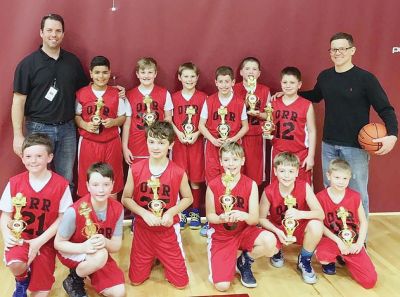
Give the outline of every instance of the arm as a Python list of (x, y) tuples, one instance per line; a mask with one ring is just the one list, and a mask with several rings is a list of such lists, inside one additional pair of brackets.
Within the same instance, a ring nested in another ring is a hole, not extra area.
[(172, 123), (172, 110), (165, 110), (164, 113), (164, 121), (166, 121)]
[(180, 191), (181, 198), (177, 205), (174, 206), (167, 210), (163, 215), (161, 221), (161, 225), (165, 226), (166, 227), (170, 227), (173, 223), (173, 217), (186, 209), (192, 204), (193, 200), (192, 192), (191, 191), (186, 173), (184, 173), (181, 181), (180, 188), (179, 193)]
[(12, 214), (13, 213), (9, 212), (2, 211), (0, 219), (0, 223), (2, 235), (3, 237), (4, 247), (5, 251), (7, 251), (12, 247), (18, 245), (22, 245), (22, 241), (18, 241), (12, 234), (8, 227), (9, 222), (12, 220)]
[(313, 89), (311, 90), (305, 91), (301, 91), (300, 90), (299, 95), (310, 101), (314, 103), (319, 103), (323, 98), (322, 90), (321, 90), (319, 81), (320, 77), (321, 76), (318, 76), (317, 81)]
[(307, 124), (306, 122), (308, 132), (309, 142), (308, 154), (302, 165), (302, 167), (306, 167), (306, 171), (310, 170), (313, 168), (314, 164), (315, 152), (316, 146), (317, 130), (316, 132), (315, 114), (312, 103), (310, 106), (307, 113)]
[(252, 188), (251, 193), (249, 199), (249, 213), (237, 210), (234, 210), (230, 212), (229, 217), (229, 221), (231, 222), (244, 221), (249, 225), (254, 225), (258, 224), (259, 220), (259, 212), (258, 193), (258, 189), (257, 185), (253, 180), (252, 184)]
[(292, 218), (297, 220), (306, 219), (314, 219), (323, 220), (324, 218), (324, 213), (321, 206), (312, 189), (307, 183), (306, 186), (306, 200), (307, 204), (310, 209), (309, 211), (305, 211), (299, 210), (295, 208), (288, 209), (285, 214), (285, 218)]
[(11, 110), (11, 116), (13, 128), (13, 149), (15, 154), (21, 155), (22, 151), (22, 144), (25, 138), (23, 134), (24, 111), (27, 96), (16, 92), (13, 95), (13, 100)]
[(221, 138), (216, 139), (209, 131), (206, 126), (207, 119), (200, 117), (199, 124), (199, 130), (204, 137), (214, 145), (214, 146), (219, 147), (225, 142), (220, 139)]
[(214, 224), (220, 224), (227, 223), (228, 221), (228, 216), (224, 213), (217, 215), (215, 211), (214, 196), (213, 192), (212, 191), (209, 187), (207, 187), (206, 194), (206, 217), (208, 222)]
[(360, 225), (358, 237), (357, 242), (352, 244), (349, 248), (349, 252), (352, 254), (358, 254), (361, 250), (364, 245), (365, 240), (366, 238), (368, 227), (368, 222), (362, 203), (360, 203), (357, 211), (360, 223)]
[(160, 226), (161, 224), (161, 219), (157, 217), (151, 212), (140, 206), (132, 199), (134, 187), (134, 183), (133, 179), (132, 172), (133, 171), (129, 170), (127, 179), (123, 192), (121, 201), (124, 206), (135, 214), (136, 214), (142, 217), (145, 222), (150, 226)]
[(238, 133), (234, 136), (230, 138), (229, 138), (226, 140), (232, 142), (236, 142), (240, 139), (246, 134), (249, 129), (247, 118), (246, 120), (242, 120), (241, 123), (242, 124), (241, 128)]
[(345, 255), (349, 254), (349, 250), (347, 245), (336, 235), (328, 228), (324, 225), (323, 233), (324, 235), (325, 236), (330, 239), (336, 243), (341, 253), (341, 254)]
[(132, 165), (133, 160), (133, 156), (131, 152), (128, 147), (129, 134), (131, 123), (131, 118), (132, 117), (128, 116), (125, 121), (123, 125), (122, 134), (122, 148), (125, 161), (128, 165)]
[(186, 139), (185, 138), (185, 134), (177, 128), (174, 122), (172, 120), (171, 123), (173, 127), (173, 129), (175, 133), (178, 138), (178, 140), (182, 143), (187, 143)]
[(126, 117), (125, 115), (121, 115), (116, 118), (109, 118), (102, 120), (102, 123), (105, 128), (110, 128), (115, 126), (119, 127), (123, 125), (126, 119)]

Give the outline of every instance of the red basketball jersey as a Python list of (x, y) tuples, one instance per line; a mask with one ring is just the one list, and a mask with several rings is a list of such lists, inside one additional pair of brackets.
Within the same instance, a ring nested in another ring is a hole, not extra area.
[(186, 114), (186, 110), (188, 106), (193, 106), (195, 110), (195, 114), (192, 116), (191, 121), (195, 128), (197, 132), (198, 128), (198, 124), (200, 119), (200, 113), (203, 105), (208, 95), (200, 91), (196, 90), (192, 97), (188, 101), (182, 96), (182, 92), (180, 90), (172, 95), (172, 101), (174, 106), (173, 117), (173, 121), (175, 125), (179, 130), (183, 132), (183, 125), (187, 123), (188, 119), (188, 115)]
[(87, 239), (82, 233), (82, 231), (85, 226), (85, 220), (84, 216), (79, 214), (79, 208), (82, 202), (86, 202), (92, 210), (89, 215), (92, 222), (96, 224), (99, 228), (98, 233), (103, 234), (106, 238), (111, 239), (114, 233), (115, 228), (118, 221), (123, 211), (123, 207), (121, 203), (111, 198), (108, 198), (107, 203), (106, 218), (104, 222), (98, 219), (96, 214), (91, 203), (90, 193), (81, 198), (72, 205), (76, 215), (76, 229), (74, 233), (70, 239), (71, 242), (78, 243), (86, 241)]
[[(257, 84), (254, 94), (259, 98), (259, 100), (256, 105), (256, 110), (260, 110), (260, 112), (264, 112), (264, 109), (267, 103), (268, 95), (269, 97), (270, 89), (266, 86), (261, 84)], [(249, 131), (245, 135), (261, 135), (262, 131), (261, 126), (263, 125), (263, 121), (260, 118), (249, 115), (248, 114)], [(235, 84), (233, 89), (235, 94), (241, 98), (245, 102), (247, 91), (244, 86), (242, 82)], [(249, 107), (246, 108), (249, 110)]]
[[(285, 213), (288, 208), (284, 203), (284, 198), (281, 194), (279, 190), (279, 183), (276, 179), (275, 181), (266, 187), (264, 191), (270, 204), (270, 208), (268, 218), (273, 224), (277, 226), (281, 225), (283, 218), (284, 220)], [(296, 180), (294, 188), (291, 194), (296, 200), (296, 206), (293, 208), (304, 211), (310, 211), (306, 199), (306, 188), (307, 182), (300, 180)]]
[[(164, 213), (170, 208), (176, 205), (179, 200), (179, 192), (182, 179), (185, 171), (172, 161), (169, 161), (167, 168), (159, 178), (160, 182), (160, 186), (158, 190), (159, 199), (165, 202), (166, 205), (164, 209)], [(149, 168), (149, 159), (145, 159), (133, 164), (131, 168), (134, 184), (133, 200), (141, 207), (148, 209), (148, 204), (153, 198), (152, 189), (146, 184), (152, 175)], [(135, 216), (135, 223), (139, 224), (144, 227), (156, 231), (161, 231), (166, 228), (162, 226), (153, 227), (149, 227), (144, 221), (141, 216)], [(179, 217), (177, 214), (174, 218), (174, 224), (179, 222)]]
[[(82, 112), (81, 116), (83, 120), (87, 122), (91, 121), (91, 118), (95, 115), (97, 98), (93, 91), (91, 85), (79, 89), (76, 94), (77, 100), (82, 106)], [(102, 119), (111, 118), (117, 118), (118, 114), (119, 99), (118, 90), (115, 88), (108, 86), (105, 92), (102, 97), (103, 99), (104, 105), (101, 110), (100, 116)], [(77, 128), (81, 136), (87, 139), (98, 142), (107, 142), (119, 136), (118, 127), (105, 128), (102, 126), (100, 126), (100, 134), (91, 133), (83, 129)]]
[[(238, 182), (231, 192), (231, 195), (235, 197), (236, 201), (233, 210), (238, 210), (246, 212), (250, 211), (249, 210), (249, 201), (252, 188), (253, 180), (242, 174)], [(218, 216), (224, 212), (222, 205), (220, 201), (220, 197), (225, 194), (225, 187), (222, 182), (221, 175), (211, 181), (208, 186), (214, 194), (214, 198), (215, 212)], [(210, 222), (210, 227), (215, 228), (216, 234), (224, 236), (232, 236), (239, 233), (245, 229), (248, 223), (244, 222), (238, 222), (234, 224), (230, 224), (226, 223), (222, 224), (211, 224)]]
[(324, 225), (331, 231), (338, 236), (339, 231), (343, 229), (343, 225), (342, 220), (338, 218), (337, 213), (338, 209), (342, 206), (348, 211), (349, 215), (346, 220), (347, 226), (358, 234), (359, 230), (359, 224), (358, 209), (361, 202), (361, 198), (359, 193), (347, 187), (344, 197), (341, 202), (337, 204), (332, 201), (328, 193), (327, 188), (323, 190), (316, 195), (320, 203), (325, 214)]
[[(145, 131), (146, 125), (143, 116), (146, 111), (146, 105), (143, 103), (144, 95), (140, 92), (138, 87), (135, 87), (127, 92), (127, 97), (129, 101), (132, 111), (131, 120), (131, 124), (129, 134), (128, 146), (132, 152), (133, 156), (147, 156), (149, 155), (146, 142), (146, 135)], [(151, 111), (155, 113), (157, 121), (162, 121), (164, 118), (164, 110), (166, 102), (167, 89), (154, 85), (153, 89), (149, 95), (153, 100), (151, 104)]]
[[(46, 185), (37, 193), (31, 186), (29, 182), (29, 174), (27, 171), (15, 176), (10, 179), (10, 189), (11, 197), (15, 197), (17, 193), (22, 193), (26, 198), (26, 206), (22, 208), (21, 212), (23, 219), (28, 225), (22, 234), (22, 239), (31, 239), (39, 236), (51, 226), (58, 217), (60, 202), (65, 192), (69, 185), (69, 182), (63, 177), (51, 171), (52, 176)], [(13, 214), (15, 213), (15, 208)]]
[[(225, 117), (225, 121), (230, 127), (229, 137), (232, 137), (238, 133), (241, 128), (241, 117), (244, 105), (243, 100), (234, 93), (233, 97), (229, 103), (226, 107), (228, 111)], [(221, 118), (218, 114), (218, 108), (222, 106), (219, 99), (217, 92), (206, 99), (208, 111), (208, 118), (206, 124), (206, 126), (210, 133), (216, 138), (220, 138), (217, 128), (221, 122)]]
[(282, 97), (272, 102), (274, 123), (275, 125), (275, 136), (272, 142), (274, 149), (282, 152), (286, 151), (295, 153), (308, 148), (308, 139), (306, 123), (307, 121), (307, 113), (310, 106), (311, 102), (301, 97), (299, 97), (291, 104), (287, 106), (283, 103)]

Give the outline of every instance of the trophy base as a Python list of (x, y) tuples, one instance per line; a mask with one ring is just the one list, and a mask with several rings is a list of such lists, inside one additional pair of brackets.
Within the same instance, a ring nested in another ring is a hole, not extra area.
[(272, 135), (262, 135), (263, 139), (270, 140), (271, 140), (275, 137)]
[(297, 239), (295, 236), (291, 235), (287, 235), (286, 238), (286, 245), (289, 245), (294, 243), (298, 240)]

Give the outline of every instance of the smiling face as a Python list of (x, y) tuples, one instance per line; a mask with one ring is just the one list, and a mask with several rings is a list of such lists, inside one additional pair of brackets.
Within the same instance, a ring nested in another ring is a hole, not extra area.
[(47, 170), (47, 165), (51, 162), (53, 158), (53, 154), (49, 154), (46, 146), (42, 145), (34, 145), (28, 147), (23, 150), (22, 157), (22, 161), (28, 171), (33, 174), (40, 174)]
[(330, 50), (330, 55), (331, 59), (334, 64), (336, 69), (339, 70), (344, 69), (342, 70), (347, 70), (352, 67), (352, 58), (355, 53), (356, 50), (354, 46), (350, 45), (349, 41), (345, 39), (335, 39), (337, 40), (332, 40)]
[(296, 76), (287, 74), (286, 74), (282, 76), (281, 83), (281, 87), (283, 92), (286, 96), (291, 97), (296, 96), (298, 91), (300, 88), (302, 83), (298, 80)]
[(96, 66), (91, 70), (90, 71), (90, 77), (92, 78), (93, 84), (96, 89), (102, 90), (106, 88), (109, 80), (110, 78), (111, 73), (110, 69), (106, 66)]
[(114, 182), (108, 177), (103, 177), (100, 173), (96, 172), (92, 172), (90, 175), (89, 181), (87, 183), (87, 187), (89, 192), (91, 196), (91, 199), (99, 203), (106, 201), (111, 194), (113, 189)]
[(275, 169), (274, 167), (274, 172), (280, 184), (281, 184), (286, 187), (289, 187), (293, 185), (298, 175), (299, 170), (297, 167), (287, 164), (281, 164), (283, 165), (278, 165)]
[(216, 87), (217, 85), (219, 95), (220, 95), (223, 97), (227, 97), (231, 94), (233, 86), (234, 86), (235, 82), (236, 81), (232, 79), (230, 75), (218, 75), (217, 79), (215, 81)]
[(245, 160), (244, 157), (242, 157), (229, 151), (223, 151), (220, 158), (220, 163), (223, 168), (225, 172), (230, 172), (233, 176), (237, 176), (240, 172), (241, 168), (244, 164)]
[(330, 183), (331, 188), (338, 192), (343, 192), (348, 186), (351, 179), (351, 172), (348, 170), (333, 170), (335, 171), (327, 172), (327, 177)]
[(178, 75), (179, 82), (180, 80), (184, 89), (188, 91), (190, 91), (194, 89), (195, 88), (199, 77), (194, 70), (188, 69), (184, 69), (180, 75)]
[(153, 136), (148, 135), (147, 138), (147, 145), (150, 157), (154, 159), (159, 159), (166, 158), (168, 153), (168, 150), (172, 148), (173, 144), (174, 143), (169, 143), (168, 139), (164, 139), (152, 137)]
[(43, 41), (43, 50), (55, 50), (60, 48), (64, 35), (63, 28), (61, 22), (55, 20), (49, 19), (47, 19), (44, 24), (44, 28), (40, 30), (40, 35)]
[(145, 87), (151, 87), (154, 85), (154, 81), (157, 75), (157, 72), (155, 68), (153, 67), (144, 67), (146, 68), (139, 69), (136, 73), (136, 75), (139, 80), (141, 85)]

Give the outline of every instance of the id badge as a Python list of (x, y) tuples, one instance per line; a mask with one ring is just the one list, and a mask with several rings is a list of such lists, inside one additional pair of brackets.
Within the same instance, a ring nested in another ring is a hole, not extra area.
[(50, 101), (54, 101), (53, 100), (58, 92), (58, 88), (57, 90), (54, 86), (50, 86), (49, 90), (48, 91), (45, 96), (45, 100), (46, 99)]

